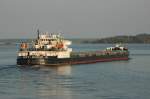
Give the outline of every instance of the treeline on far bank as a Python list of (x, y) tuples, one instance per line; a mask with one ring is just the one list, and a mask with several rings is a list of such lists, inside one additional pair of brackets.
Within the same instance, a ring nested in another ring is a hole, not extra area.
[[(90, 39), (91, 38), (87, 39), (80, 39), (82, 38), (78, 39), (67, 39), (70, 40), (75, 44), (77, 43), (78, 44), (83, 43), (87, 44), (86, 43), (96, 44), (94, 43), (137, 43), (146, 44), (150, 44), (150, 34), (142, 33), (144, 34), (140, 34), (133, 36), (125, 36), (127, 35), (121, 36), (110, 37), (99, 39), (92, 39), (94, 38)], [(33, 40), (34, 42), (34, 39), (0, 39), (0, 45), (15, 45), (20, 43), (21, 42), (25, 42), (32, 43)]]
[(150, 44), (150, 34), (142, 33), (144, 34), (140, 34), (133, 36), (125, 36), (127, 35), (119, 36), (111, 37), (99, 39), (87, 40), (85, 40), (81, 43), (143, 43)]

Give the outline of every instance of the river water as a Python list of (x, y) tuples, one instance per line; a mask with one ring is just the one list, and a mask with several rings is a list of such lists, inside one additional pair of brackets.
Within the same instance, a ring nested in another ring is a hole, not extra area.
[[(128, 61), (103, 62), (94, 64), (76, 65), (71, 66), (71, 65), (52, 67), (44, 67), (39, 66), (29, 67), (18, 67), (16, 64), (16, 55), (17, 49), (16, 45), (1, 45), (0, 48), (0, 99), (150, 99), (150, 44), (130, 44), (128, 45), (130, 52), (130, 60)], [(101, 50), (106, 48), (112, 46), (112, 44), (75, 44), (71, 47), (76, 51), (80, 51)]]

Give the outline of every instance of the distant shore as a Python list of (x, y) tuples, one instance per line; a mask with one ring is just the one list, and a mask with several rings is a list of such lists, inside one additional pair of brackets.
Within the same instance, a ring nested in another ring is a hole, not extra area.
[(92, 40), (85, 40), (81, 43), (93, 43), (91, 44), (96, 43), (137, 43), (146, 44), (150, 44), (150, 34), (142, 33), (144, 34), (140, 34), (133, 36), (126, 36), (128, 35), (117, 36), (104, 38)]
[[(77, 44), (81, 44), (79, 43), (84, 44), (105, 44), (109, 43), (107, 44), (111, 43), (109, 44), (118, 43), (129, 43), (133, 44), (131, 43), (136, 44), (134, 43), (141, 44), (150, 44), (150, 34), (142, 33), (144, 34), (140, 34), (133, 36), (126, 36), (128, 35), (118, 36), (111, 37), (96, 39), (93, 38), (89, 39), (84, 39), (86, 38), (82, 39), (68, 39), (70, 40), (74, 43)], [(17, 44), (21, 42), (27, 42), (31, 43), (34, 39), (0, 39), (0, 45), (13, 45)]]

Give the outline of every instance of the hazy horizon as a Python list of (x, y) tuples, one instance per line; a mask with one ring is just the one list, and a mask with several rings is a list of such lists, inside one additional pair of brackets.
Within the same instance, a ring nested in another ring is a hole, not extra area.
[[(89, 40), (92, 39), (90, 40), (97, 39), (102, 39), (114, 37), (121, 36), (134, 36), (143, 34), (147, 34), (150, 35), (150, 33), (140, 33), (136, 34), (123, 34), (113, 35), (105, 37), (74, 37), (76, 38), (70, 37), (65, 37), (65, 39), (73, 39), (77, 40), (80, 39), (78, 40), (86, 39), (84, 40), (89, 39)], [(12, 37), (8, 38), (0, 38), (0, 40), (8, 40), (6, 39), (10, 40), (8, 39), (12, 40), (10, 39), (14, 40), (16, 39), (17, 40), (21, 39), (19, 40), (24, 39), (30, 39), (28, 40), (32, 39), (36, 39), (37, 37), (36, 33), (34, 33), (34, 37), (22, 37), (24, 36), (17, 38), (10, 38)], [(63, 33), (62, 36), (64, 36)]]
[(42, 31), (47, 31), (51, 33), (54, 32), (62, 32), (66, 38), (100, 38), (113, 36), (120, 35), (135, 35), (141, 33), (150, 33), (150, 10), (149, 12), (150, 6), (150, 0), (0, 0), (0, 11), (1, 15), (0, 20), (0, 39), (15, 38), (35, 38), (36, 34), (36, 29), (38, 28)]

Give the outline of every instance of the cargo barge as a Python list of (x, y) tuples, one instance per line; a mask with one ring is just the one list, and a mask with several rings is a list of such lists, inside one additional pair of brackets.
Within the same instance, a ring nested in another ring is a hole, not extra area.
[(118, 43), (115, 47), (111, 47), (104, 49), (106, 50), (93, 51), (79, 52), (75, 52), (71, 50), (73, 49), (68, 47), (72, 42), (68, 40), (66, 40), (59, 34), (58, 34), (41, 33), (38, 29), (37, 33), (38, 35), (34, 42), (31, 43), (33, 44), (30, 44), (23, 42), (20, 44), (20, 46), (17, 57), (17, 65), (48, 65), (50, 66), (74, 64), (85, 64), (101, 62), (117, 61), (124, 60), (128, 60), (129, 58), (129, 52), (127, 48), (119, 44)]

